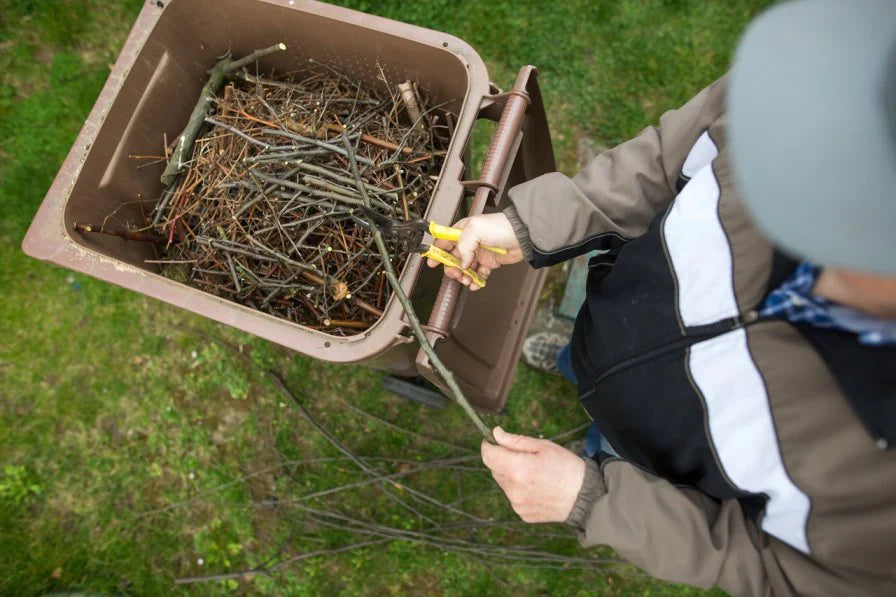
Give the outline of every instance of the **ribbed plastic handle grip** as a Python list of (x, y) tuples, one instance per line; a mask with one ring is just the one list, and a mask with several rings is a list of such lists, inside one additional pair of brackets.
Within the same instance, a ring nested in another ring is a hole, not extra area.
[[(513, 88), (508, 94), (507, 99), (495, 132), (491, 140), (479, 179), (495, 188), (500, 182), (500, 177), (507, 163), (516, 138), (520, 131), (524, 117), (530, 101), (526, 89), (533, 67), (524, 67), (519, 72)], [(471, 215), (477, 215), (483, 211), (491, 189), (489, 186), (480, 186), (476, 193)]]
[[(526, 89), (530, 76), (534, 69), (530, 66), (521, 68), (514, 85), (508, 96), (499, 121), (491, 140), (481, 172), (479, 180), (491, 186), (478, 186), (469, 215), (478, 215), (483, 212), (493, 186), (497, 187), (513, 148), (514, 142), (520, 131), (529, 102), (529, 98)], [(428, 323), (429, 329), (446, 336), (463, 287), (460, 282), (444, 276)]]
[(446, 335), (458, 301), (460, 293), (463, 288), (462, 284), (456, 280), (445, 276), (442, 280), (430, 317), (428, 324), (429, 328), (443, 336)]

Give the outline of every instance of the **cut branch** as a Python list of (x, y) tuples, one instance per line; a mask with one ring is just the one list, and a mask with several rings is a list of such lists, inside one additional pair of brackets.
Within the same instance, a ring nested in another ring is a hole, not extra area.
[[(460, 406), (486, 440), (495, 444), (491, 429), (487, 427), (469, 403), (456, 381), (452, 373), (441, 361), (430, 344), (425, 332), (407, 295), (404, 291), (391, 264), (391, 258), (378, 228), (371, 221), (371, 227), (377, 247), (382, 257), (383, 265), (387, 278), (404, 310), (415, 336), (434, 367), (442, 377), (451, 392), (454, 399)], [(359, 170), (352, 145), (347, 135), (343, 132), (343, 141), (346, 148), (350, 169), (356, 180), (356, 185), (366, 206), (371, 208), (371, 202)]]

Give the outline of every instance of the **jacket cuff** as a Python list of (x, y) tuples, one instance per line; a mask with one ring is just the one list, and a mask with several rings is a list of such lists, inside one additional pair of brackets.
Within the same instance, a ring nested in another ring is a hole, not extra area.
[(515, 206), (511, 204), (502, 211), (508, 219), (513, 228), (523, 254), (525, 260), (530, 262), (533, 258), (533, 246), (530, 239), (528, 228), (520, 217)]
[(575, 503), (565, 523), (580, 531), (584, 530), (586, 521), (596, 500), (606, 493), (606, 486), (598, 464), (594, 459), (584, 458), (586, 468), (582, 487), (578, 495)]

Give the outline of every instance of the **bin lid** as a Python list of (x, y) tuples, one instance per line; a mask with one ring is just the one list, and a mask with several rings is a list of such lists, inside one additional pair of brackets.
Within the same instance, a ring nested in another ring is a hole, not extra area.
[[(500, 268), (491, 273), (486, 287), (476, 292), (461, 290), (452, 316), (445, 326), (444, 334), (429, 333), (437, 356), (452, 372), (473, 407), (484, 412), (498, 413), (504, 408), (529, 325), (536, 308), (547, 270), (534, 270), (526, 262)], [(507, 119), (507, 102), (514, 101), (521, 91), (525, 93), (524, 111), (509, 126), (513, 127), (502, 142), (506, 160), (495, 168), (486, 183), (496, 182), (497, 190), (491, 193), (485, 212), (500, 211), (510, 203), (506, 192), (511, 187), (556, 169), (544, 105), (537, 80), (537, 69), (528, 65), (521, 70), (513, 91), (485, 98), (480, 113), (486, 117), (495, 118), (500, 114)], [(424, 352), (420, 350), (417, 357), (417, 370), (447, 394), (447, 390)], [(490, 150), (486, 163), (493, 157)], [(500, 124), (496, 136), (502, 132)]]

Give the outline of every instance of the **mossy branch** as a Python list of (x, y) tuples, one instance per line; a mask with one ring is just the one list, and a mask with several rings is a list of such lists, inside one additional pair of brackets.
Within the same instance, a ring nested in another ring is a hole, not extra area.
[(163, 173), (160, 179), (166, 189), (175, 183), (179, 174), (183, 171), (193, 150), (194, 143), (205, 120), (208, 115), (212, 101), (231, 73), (263, 57), (276, 52), (286, 50), (286, 44), (280, 43), (265, 49), (258, 50), (240, 60), (233, 60), (229, 53), (216, 64), (209, 72), (209, 78), (202, 90), (198, 101), (185, 128), (179, 138)]

